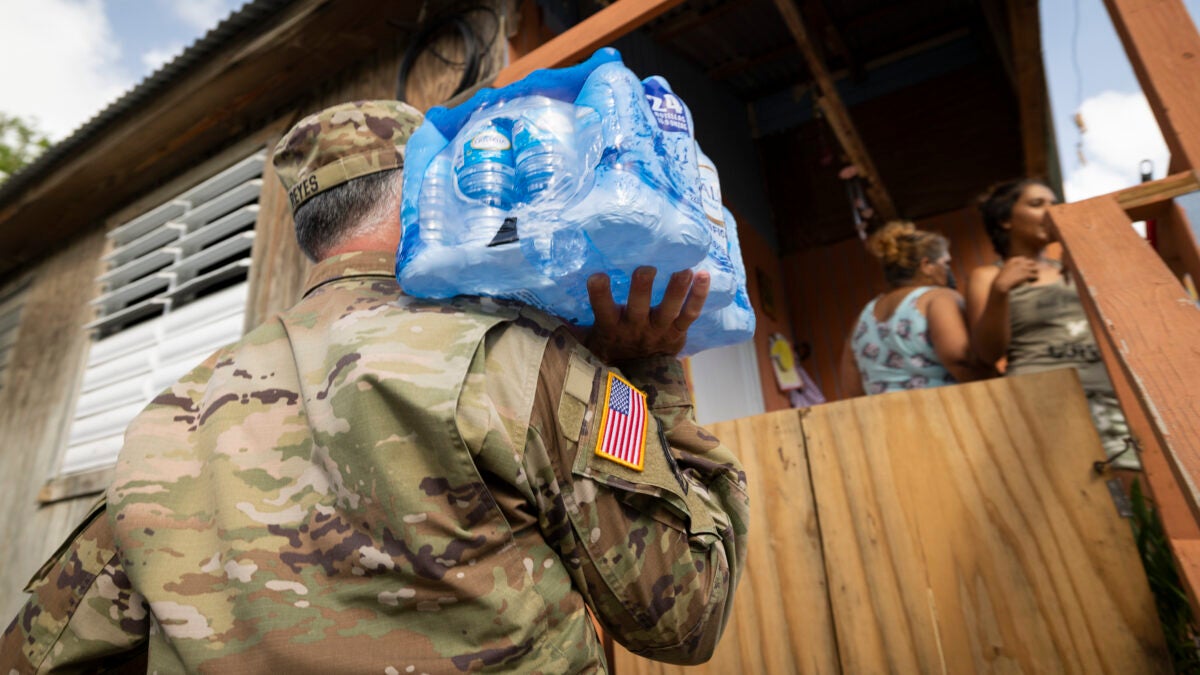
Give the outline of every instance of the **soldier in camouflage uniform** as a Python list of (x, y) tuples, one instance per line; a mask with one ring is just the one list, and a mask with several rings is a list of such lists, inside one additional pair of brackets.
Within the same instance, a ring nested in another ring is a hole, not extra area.
[[(127, 666), (162, 673), (185, 672), (604, 672), (607, 665), (588, 610), (618, 642), (647, 657), (678, 663), (702, 662), (710, 656), (728, 618), (745, 555), (748, 507), (744, 475), (734, 454), (696, 425), (677, 352), (707, 293), (707, 277), (674, 274), (663, 304), (649, 308), (650, 268), (637, 272), (627, 307), (615, 306), (603, 275), (589, 283), (598, 323), (582, 345), (558, 320), (517, 304), (472, 298), (430, 302), (403, 295), (393, 277), (404, 144), (421, 115), (396, 101), (338, 105), (301, 121), (277, 146), (274, 165), (292, 200), (301, 247), (316, 261), (300, 303), (219, 351), (155, 399), (130, 425), (107, 500), (30, 583), (33, 596), (3, 637), (0, 674)], [(613, 449), (615, 421), (624, 413), (639, 430)]]

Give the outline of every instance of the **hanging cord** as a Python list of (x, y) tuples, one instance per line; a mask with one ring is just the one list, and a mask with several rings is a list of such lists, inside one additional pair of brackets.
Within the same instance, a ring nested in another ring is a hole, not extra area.
[(1120, 457), (1133, 450), (1135, 455), (1140, 455), (1141, 451), (1140, 444), (1132, 437), (1125, 437), (1125, 448), (1103, 461), (1093, 461), (1092, 468), (1097, 475), (1102, 475), (1108, 467)]
[(1077, 158), (1081, 166), (1087, 166), (1087, 158), (1084, 152), (1084, 136), (1087, 131), (1082, 112), (1084, 84), (1083, 79), (1083, 72), (1080, 64), (1079, 51), (1079, 39), (1081, 19), (1079, 0), (1074, 0), (1073, 5), (1074, 13), (1071, 40), (1071, 59), (1075, 80), (1075, 114), (1073, 119), (1079, 135), (1076, 142)]
[[(447, 14), (431, 21), (414, 35), (404, 55), (399, 72), (396, 95), (398, 100), (405, 101), (409, 74), (418, 57), (427, 50), (435, 58), (450, 67), (462, 67), (463, 71), (457, 86), (448, 98), (452, 98), (475, 84), (479, 77), (483, 59), (494, 45), (501, 29), (501, 19), (494, 8), (481, 5), (467, 8), (452, 14)], [(430, 46), (449, 28), (456, 29), (462, 39), (465, 53), (462, 61), (455, 61)], [(491, 15), (494, 27), (490, 38), (484, 42), (464, 15), (474, 11), (480, 11)]]

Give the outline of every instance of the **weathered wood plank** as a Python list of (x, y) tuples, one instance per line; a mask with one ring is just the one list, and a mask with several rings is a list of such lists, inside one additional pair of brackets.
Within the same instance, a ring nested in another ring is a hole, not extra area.
[(495, 87), (501, 87), (521, 79), (537, 69), (565, 66), (584, 59), (597, 49), (619, 38), (683, 2), (683, 0), (618, 0), (568, 29), (558, 36), (535, 49), (499, 72), (491, 84)]
[[(280, 182), (271, 161), (264, 165), (262, 188), (259, 199), (259, 211), (255, 226), (255, 238), (252, 246), (249, 279), (250, 286), (244, 320), (244, 332), (248, 332), (276, 313), (286, 309), (299, 300), (305, 278), (311, 265), (299, 248), (287, 193)], [(268, 147), (273, 148), (278, 139), (274, 138), (268, 140)]]
[(1166, 203), (1156, 218), (1157, 236), (1157, 249), (1164, 262), (1177, 277), (1181, 278), (1185, 274), (1189, 274), (1194, 282), (1200, 282), (1200, 251), (1187, 214), (1177, 201)]
[(803, 446), (800, 416), (797, 411), (783, 411), (712, 425), (710, 430), (736, 451), (744, 464), (751, 494), (751, 533), (746, 571), (738, 588), (732, 618), (712, 660), (705, 665), (687, 668), (654, 662), (632, 655), (618, 645), (614, 671), (623, 675), (642, 675), (676, 673), (834, 673), (839, 672), (820, 544), (820, 533)]
[(1196, 171), (1188, 170), (1169, 175), (1163, 178), (1138, 184), (1112, 193), (1122, 207), (1128, 214), (1132, 220), (1140, 220), (1152, 217), (1162, 211), (1170, 200), (1176, 197), (1200, 190), (1200, 175)]
[(1079, 280), (1081, 300), (1094, 311), (1101, 324), (1093, 329), (1106, 334), (1116, 348), (1117, 366), (1131, 385), (1196, 520), (1200, 520), (1200, 398), (1194, 395), (1194, 383), (1200, 380), (1200, 359), (1196, 358), (1200, 338), (1200, 313), (1176, 278), (1150, 246), (1134, 232), (1129, 219), (1113, 197), (1105, 196), (1050, 208), (1049, 220), (1071, 261)]
[(845, 672), (1039, 672), (1148, 673), (1169, 671), (1161, 630), (1128, 525), (1117, 517), (1103, 482), (1089, 468), (1102, 454), (1075, 372), (1067, 370), (927, 390), (861, 398), (812, 408), (804, 423), (842, 666)]
[(94, 283), (105, 242), (102, 229), (60, 244), (60, 251), (28, 271), (30, 282), (21, 316), (21, 322), (0, 393), (0, 437), (7, 441), (0, 449), (0, 475), (7, 477), (0, 495), (0, 542), (0, 616), (12, 617), (25, 598), (20, 591), (30, 576), (57, 546), (59, 538), (69, 532), (86, 507), (70, 501), (39, 509), (38, 495), (43, 480), (55, 472), (66, 435), (88, 338), (81, 327), (92, 316), (89, 301), (94, 295)]
[(1143, 91), (1148, 99), (1171, 155), (1170, 172), (1200, 168), (1200, 70), (1195, 61), (1200, 52), (1200, 33), (1181, 0), (1105, 0), (1105, 4)]
[(106, 467), (99, 469), (62, 476), (53, 479), (44, 484), (37, 497), (39, 503), (46, 504), (68, 499), (95, 495), (106, 490), (112, 480), (114, 468)]

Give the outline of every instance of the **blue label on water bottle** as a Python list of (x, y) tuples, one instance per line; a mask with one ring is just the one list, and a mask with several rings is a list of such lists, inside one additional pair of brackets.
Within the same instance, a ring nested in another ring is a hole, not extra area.
[(706, 216), (710, 222), (724, 227), (724, 216), (720, 193), (718, 177), (715, 167), (702, 162), (699, 166), (700, 181), (699, 186), (702, 206)]
[(473, 138), (464, 147), (463, 161), (465, 165), (472, 165), (480, 162), (491, 161), (512, 165), (511, 143), (507, 136), (493, 128), (485, 128)]
[(644, 92), (647, 100), (650, 104), (652, 112), (659, 126), (664, 131), (689, 133), (686, 111), (681, 99), (656, 81), (652, 80), (644, 83)]

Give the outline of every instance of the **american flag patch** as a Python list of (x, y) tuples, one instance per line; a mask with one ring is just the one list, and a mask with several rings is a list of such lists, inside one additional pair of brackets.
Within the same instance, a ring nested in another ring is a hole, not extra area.
[(605, 390), (605, 400), (601, 415), (601, 428), (595, 452), (600, 456), (638, 471), (643, 471), (647, 413), (645, 395), (622, 378), (610, 372)]

